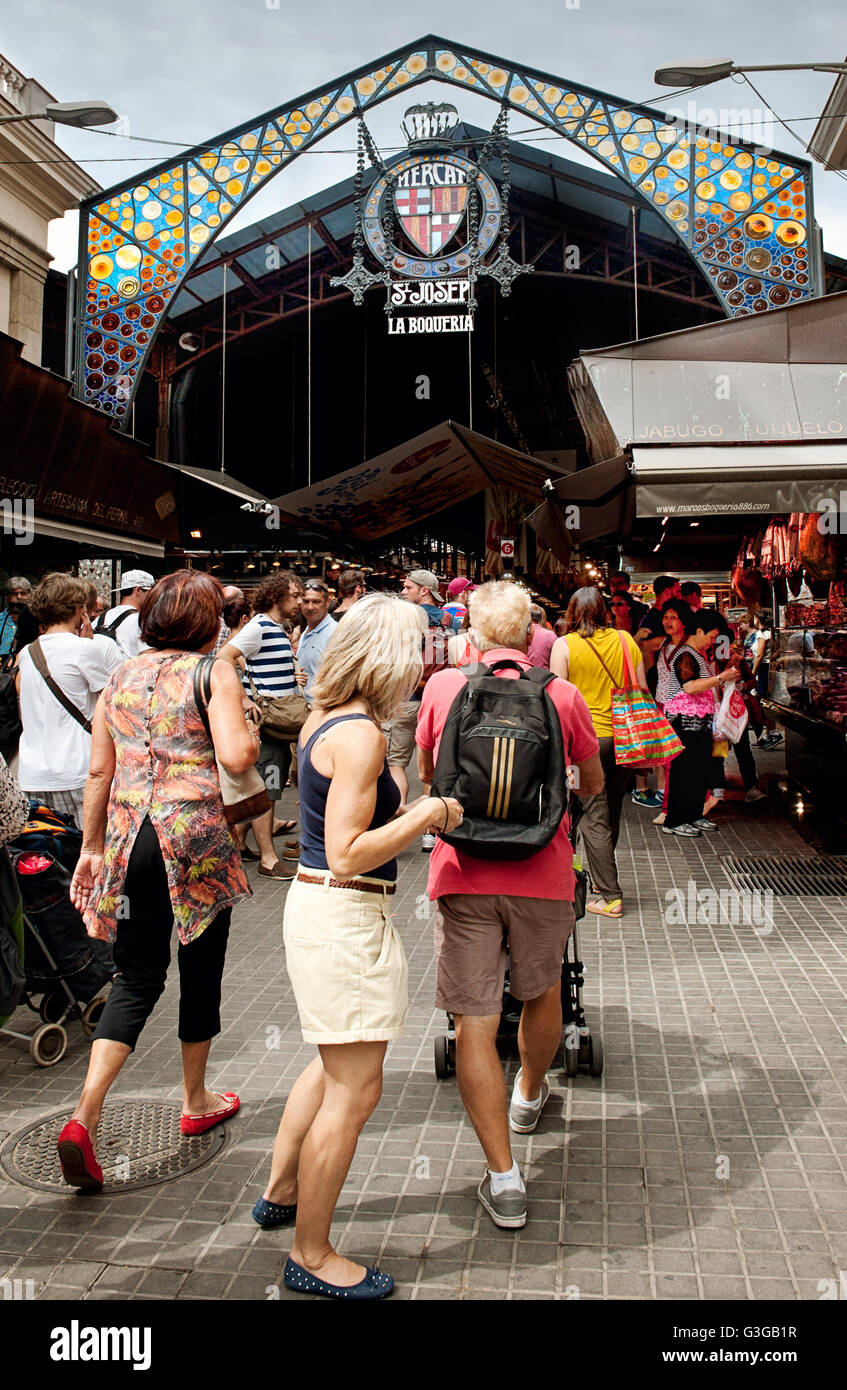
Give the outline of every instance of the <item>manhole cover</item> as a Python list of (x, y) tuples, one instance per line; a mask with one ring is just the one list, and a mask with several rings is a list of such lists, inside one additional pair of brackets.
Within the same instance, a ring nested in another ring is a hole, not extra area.
[(778, 896), (841, 896), (847, 894), (847, 856), (833, 856), (824, 857), (796, 857), (780, 858), (767, 856), (743, 857), (729, 856), (722, 861), (724, 869), (734, 887), (743, 890), (769, 891)]
[[(220, 1125), (200, 1136), (183, 1137), (179, 1130), (180, 1106), (156, 1100), (132, 1098), (113, 1101), (105, 1106), (97, 1134), (97, 1152), (104, 1174), (104, 1191), (111, 1192), (139, 1189), (174, 1179), (208, 1162), (225, 1143), (225, 1127)], [(65, 1108), (39, 1120), (26, 1128), (10, 1135), (0, 1150), (0, 1168), (13, 1180), (23, 1185), (45, 1191), (70, 1191), (62, 1177), (56, 1146), (58, 1135), (72, 1113)]]

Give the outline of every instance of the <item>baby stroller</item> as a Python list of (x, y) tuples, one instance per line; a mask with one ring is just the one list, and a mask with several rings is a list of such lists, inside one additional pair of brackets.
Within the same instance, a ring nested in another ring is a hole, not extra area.
[[(582, 1001), (582, 988), (584, 984), (584, 967), (579, 957), (577, 929), (576, 925), (567, 943), (562, 966), (561, 989), (563, 1024), (563, 1037), (561, 1049), (554, 1060), (572, 1078), (582, 1067), (597, 1078), (602, 1074), (604, 1062), (602, 1039), (597, 1033), (591, 1033), (586, 1022)], [(452, 1014), (447, 1014), (448, 1032), (434, 1039), (434, 1061), (436, 1077), (444, 1079), (455, 1073), (456, 1034)], [(523, 1004), (509, 993), (509, 975), (507, 966), (497, 1038), (511, 1041), (516, 1038)], [(574, 853), (573, 864), (575, 882), (574, 909), (576, 923), (584, 916), (589, 875), (582, 865), (581, 857)], [(581, 804), (572, 794), (569, 806), (571, 843), (575, 843), (578, 821), (581, 815)]]
[(116, 973), (109, 944), (89, 938), (80, 916), (68, 897), (72, 873), (83, 838), (71, 819), (46, 806), (30, 802), (30, 819), (19, 836), (8, 847), (23, 905), (24, 941), (23, 963), (25, 978), (22, 1002), (41, 1017), (42, 1025), (31, 1036), (6, 1027), (0, 1030), (29, 1044), (35, 1064), (45, 1067), (57, 1064), (67, 1051), (68, 1039), (65, 1023), (78, 1018), (86, 1037), (91, 1037), (106, 1000), (102, 991)]

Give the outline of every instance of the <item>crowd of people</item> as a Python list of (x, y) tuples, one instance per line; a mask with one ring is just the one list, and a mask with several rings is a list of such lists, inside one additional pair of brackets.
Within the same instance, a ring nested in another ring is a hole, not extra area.
[[(361, 569), (340, 575), (335, 603), (327, 582), (279, 570), (249, 593), (188, 569), (156, 579), (144, 570), (127, 570), (110, 608), (82, 578), (50, 573), (34, 589), (18, 577), (9, 582), (8, 622), (0, 637), (14, 658), (23, 732), (10, 764), (26, 797), (61, 811), (82, 830), (82, 847), (69, 891), (90, 935), (113, 944), (117, 975), (95, 1030), (84, 1090), (57, 1143), (65, 1180), (81, 1190), (98, 1191), (104, 1181), (95, 1141), (104, 1101), (165, 987), (173, 928), (178, 934), (184, 1135), (199, 1134), (239, 1111), (238, 1094), (206, 1086), (210, 1048), (221, 1027), (222, 983), (232, 908), (252, 893), (242, 860), (257, 860), (259, 876), (290, 881), (282, 921), (286, 962), (304, 1038), (319, 1051), (290, 1090), (275, 1143), (269, 1179), (252, 1212), (262, 1228), (295, 1226), (284, 1282), (291, 1289), (339, 1298), (382, 1298), (394, 1287), (390, 1275), (349, 1261), (330, 1244), (331, 1222), (361, 1131), (379, 1100), (386, 1047), (403, 1031), (408, 1004), (406, 959), (390, 913), (401, 852), (417, 845), (430, 856), (428, 892), (433, 904), (437, 1007), (454, 1016), (458, 1089), (487, 1161), (477, 1198), (498, 1228), (521, 1228), (527, 1217), (527, 1188), (509, 1136), (534, 1132), (550, 1093), (546, 1075), (562, 1040), (561, 963), (574, 924), (571, 825), (562, 801), (546, 841), (527, 854), (482, 853), (467, 831), (482, 819), (508, 821), (511, 795), (544, 808), (556, 802), (555, 776), (567, 769), (582, 808), (579, 836), (591, 877), (588, 911), (620, 918), (625, 909), (615, 856), (624, 797), (658, 810), (663, 833), (692, 837), (718, 828), (710, 815), (724, 792), (723, 762), (712, 742), (715, 691), (736, 680), (754, 700), (768, 656), (766, 616), (745, 650), (716, 610), (703, 607), (699, 587), (662, 576), (651, 608), (630, 597), (627, 575), (612, 575), (608, 599), (593, 585), (574, 592), (558, 633), (519, 583), (453, 579), (445, 594), (434, 571), (413, 570), (397, 596), (370, 592)], [(651, 693), (683, 746), (653, 787), (616, 761), (611, 692), (629, 686)], [(503, 725), (489, 766), (484, 723), (448, 787), (438, 757), (443, 742), (456, 746), (456, 722), (467, 705), (493, 678), (501, 695), (534, 689), (547, 713), (548, 727)], [(521, 1065), (509, 1096), (495, 1046), (508, 963), (510, 995), (523, 1003), (518, 1038)], [(258, 769), (266, 795), (248, 820), (232, 816), (222, 787), (250, 775)], [(748, 800), (762, 799), (746, 728), (735, 749)], [(297, 780), (300, 826), (276, 815), (283, 789)], [(423, 794), (410, 797), (408, 768), (414, 755)], [(205, 656), (212, 658), (206, 695), (198, 679)], [(540, 749), (540, 771), (526, 773), (533, 743)]]

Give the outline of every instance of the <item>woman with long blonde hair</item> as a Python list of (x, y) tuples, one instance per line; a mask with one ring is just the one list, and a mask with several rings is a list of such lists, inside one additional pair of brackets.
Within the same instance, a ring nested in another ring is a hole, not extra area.
[(421, 631), (414, 607), (386, 594), (363, 597), (339, 622), (326, 647), (311, 689), (312, 710), (299, 737), (301, 858), (286, 901), (283, 928), (287, 964), (305, 1041), (316, 1044), (320, 1053), (299, 1076), (288, 1098), (275, 1144), (269, 1183), (252, 1214), (263, 1228), (297, 1223), (284, 1277), (286, 1288), (344, 1299), (382, 1299), (394, 1289), (391, 1276), (348, 1260), (333, 1249), (329, 1236), (334, 1209), (352, 1161), (361, 1130), (380, 1099), (386, 1043), (402, 1034), (408, 1004), (406, 959), (388, 909), (397, 878), (396, 855), (424, 832), (450, 829), (461, 820), (461, 807), (453, 798), (422, 797), (401, 807), (399, 790), (386, 764), (386, 741), (380, 727), (412, 693), (422, 676)]

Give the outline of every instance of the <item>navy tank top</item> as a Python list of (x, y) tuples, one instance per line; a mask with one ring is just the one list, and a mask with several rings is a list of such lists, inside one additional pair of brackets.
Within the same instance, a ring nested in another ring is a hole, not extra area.
[[(350, 720), (369, 718), (363, 714), (352, 714), (329, 719), (316, 730), (299, 750), (298, 769), (301, 828), (301, 844), (300, 863), (305, 868), (328, 870), (325, 847), (325, 821), (326, 801), (332, 778), (325, 777), (314, 768), (311, 759), (313, 743), (334, 725)], [(377, 792), (374, 814), (368, 829), (382, 828), (394, 815), (400, 804), (400, 791), (385, 762), (377, 782)], [(393, 859), (364, 875), (394, 882), (397, 877), (397, 859)]]

